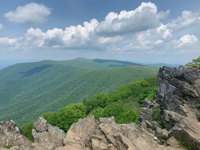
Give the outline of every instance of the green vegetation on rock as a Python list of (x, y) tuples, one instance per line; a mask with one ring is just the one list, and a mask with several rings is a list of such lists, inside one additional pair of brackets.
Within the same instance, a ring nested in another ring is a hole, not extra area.
[(152, 114), (152, 121), (156, 121), (157, 123), (161, 125), (160, 117), (161, 115), (161, 111), (159, 107), (157, 106), (153, 108), (152, 112), (151, 116)]

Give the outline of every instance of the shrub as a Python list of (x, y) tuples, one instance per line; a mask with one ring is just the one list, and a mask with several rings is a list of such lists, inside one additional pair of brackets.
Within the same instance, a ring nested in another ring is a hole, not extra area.
[(27, 138), (33, 142), (34, 142), (34, 140), (32, 134), (32, 130), (34, 122), (35, 121), (32, 121), (28, 123), (23, 125), (22, 127), (21, 125), (21, 129), (23, 133)]
[(12, 145), (8, 145), (3, 148), (9, 149), (13, 146)]
[(185, 142), (186, 141), (179, 140), (179, 145), (184, 148), (188, 147), (187, 146)]
[(17, 144), (13, 145), (8, 145), (3, 148), (9, 149), (14, 146), (20, 146), (20, 144)]
[(151, 114), (152, 118), (152, 121), (156, 121), (157, 123), (161, 125), (160, 117), (160, 113), (161, 111), (159, 107), (157, 106), (155, 107), (154, 107)]
[(200, 109), (200, 105), (198, 105), (194, 107), (198, 108), (196, 109)]
[(200, 114), (196, 114), (198, 121), (200, 121)]

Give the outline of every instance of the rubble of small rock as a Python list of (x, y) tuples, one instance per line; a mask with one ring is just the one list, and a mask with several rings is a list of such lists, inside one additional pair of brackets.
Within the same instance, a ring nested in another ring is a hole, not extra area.
[[(93, 115), (88, 116), (87, 118), (81, 119), (70, 127), (67, 134), (56, 126), (50, 126), (44, 118), (40, 117), (34, 122), (32, 133), (34, 139), (34, 143), (28, 140), (23, 134), (20, 128), (12, 121), (0, 121), (0, 150), (7, 150), (3, 148), (7, 145), (16, 145), (9, 149), (14, 150), (179, 150), (184, 149), (179, 145), (178, 141), (182, 140), (191, 148), (194, 150), (200, 150), (200, 123), (197, 117), (200, 113), (196, 106), (200, 105), (200, 67), (193, 67), (181, 66), (178, 68), (172, 68), (163, 66), (157, 74), (158, 80), (158, 88), (155, 94), (157, 100), (151, 101), (145, 98), (144, 103), (144, 108), (142, 108), (141, 113), (138, 120), (139, 124), (132, 123), (126, 124), (116, 124), (114, 117), (100, 118), (98, 122)], [(152, 115), (155, 108), (159, 108), (160, 112), (160, 123), (153, 120)]]

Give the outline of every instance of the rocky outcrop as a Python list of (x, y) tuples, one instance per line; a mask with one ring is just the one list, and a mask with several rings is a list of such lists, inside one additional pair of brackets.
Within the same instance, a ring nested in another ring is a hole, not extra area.
[[(116, 124), (114, 117), (100, 118), (98, 122), (94, 117), (95, 116), (91, 115), (84, 119), (80, 119), (69, 128), (67, 134), (58, 128), (47, 123), (47, 122), (44, 118), (40, 117), (34, 122), (32, 133), (34, 139), (34, 143), (31, 143), (23, 134), (19, 127), (13, 121), (4, 122), (0, 122), (0, 147), (3, 147), (7, 145), (19, 145), (11, 147), (11, 150), (147, 150), (179, 150), (183, 149), (178, 142), (180, 140), (185, 141), (188, 147), (193, 148), (193, 150), (200, 150), (200, 123), (197, 118), (197, 116), (200, 112), (195, 106), (200, 105), (200, 67), (191, 67), (181, 66), (178, 68), (174, 68), (164, 67), (160, 69), (157, 75), (158, 79), (158, 89), (155, 95), (157, 100), (151, 101), (145, 98), (139, 119), (140, 125), (133, 123), (125, 124)], [(159, 116), (155, 119), (155, 114)], [(0, 150), (5, 150), (4, 148), (0, 148)], [(159, 110), (156, 114), (155, 110)]]
[[(160, 150), (160, 149), (164, 150), (181, 149), (180, 146), (178, 147), (169, 146), (161, 145), (159, 144), (159, 140), (155, 140), (156, 137), (146, 129), (141, 126), (134, 123), (126, 124), (116, 124), (114, 117), (108, 118), (100, 118), (99, 122), (95, 121), (94, 117), (95, 116), (91, 115), (90, 116), (84, 119), (80, 119), (77, 123), (73, 124), (69, 130), (65, 139), (65, 146), (56, 148), (56, 150), (71, 150), (75, 149), (80, 150), (146, 150), (144, 149), (153, 150)], [(166, 136), (165, 133), (164, 136)]]
[[(41, 117), (36, 120), (34, 124), (33, 131), (33, 135), (36, 143), (29, 143), (29, 145), (25, 145), (13, 146), (10, 150), (143, 150), (147, 148), (150, 150), (161, 150), (159, 149), (165, 150), (180, 149), (180, 147), (173, 147), (174, 145), (178, 146), (171, 141), (167, 142), (172, 145), (172, 146), (160, 145), (159, 140), (155, 137), (153, 133), (149, 132), (148, 129), (144, 128), (140, 125), (134, 123), (126, 124), (116, 124), (114, 117), (100, 118), (100, 121), (96, 121), (93, 115), (91, 115), (86, 118), (82, 119), (72, 125), (65, 136), (64, 141), (64, 145), (58, 145), (60, 139), (58, 135), (63, 133), (60, 133), (60, 129), (55, 131), (57, 136), (52, 136), (55, 138), (53, 142), (50, 132), (51, 128), (50, 129), (45, 119)], [(166, 134), (161, 135), (166, 137)], [(3, 147), (1, 150), (5, 150)]]
[(15, 145), (19, 144), (24, 145), (30, 145), (31, 143), (23, 134), (21, 130), (17, 124), (15, 124), (12, 120), (10, 121), (0, 121), (0, 147), (3, 147), (7, 145)]
[(160, 105), (161, 113), (161, 120), (163, 127), (169, 127), (169, 137), (174, 137), (178, 140), (184, 141), (187, 145), (195, 150), (200, 150), (200, 124), (196, 116), (199, 114), (199, 110), (194, 106), (200, 105), (200, 67), (193, 67), (181, 66), (178, 68), (174, 68), (164, 67), (160, 69), (157, 75), (158, 79), (158, 89), (156, 93), (156, 97), (157, 101), (156, 102)]

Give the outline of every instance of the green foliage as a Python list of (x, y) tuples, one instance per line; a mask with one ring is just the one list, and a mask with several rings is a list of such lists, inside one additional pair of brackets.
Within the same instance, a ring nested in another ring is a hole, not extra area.
[(95, 108), (89, 113), (90, 116), (90, 114), (94, 115), (95, 119), (98, 120), (100, 120), (98, 119), (102, 116), (101, 115), (103, 108), (99, 107)]
[[(114, 116), (117, 123), (123, 124), (124, 123), (138, 122), (138, 117), (141, 110), (141, 106), (138, 102), (143, 102), (145, 96), (151, 98), (150, 100), (155, 99), (151, 95), (156, 92), (157, 77), (150, 77), (150, 78), (138, 80), (129, 84), (118, 87), (116, 91), (109, 94), (102, 93), (98, 93), (94, 95), (86, 101), (86, 99), (83, 99), (83, 103), (72, 104), (72, 103), (62, 108), (57, 112), (50, 112), (39, 115), (46, 119), (48, 123), (54, 126), (58, 126), (61, 129), (67, 132), (71, 125), (76, 122), (81, 118), (87, 117), (88, 115), (93, 114), (98, 121), (100, 117), (110, 117)], [(31, 133), (30, 126), (34, 123), (30, 123), (23, 125), (23, 130), (26, 134), (25, 135), (30, 138)], [(150, 92), (147, 91), (149, 88)], [(155, 117), (157, 114), (155, 112)], [(35, 118), (37, 119), (39, 117), (39, 116)]]
[(3, 148), (9, 149), (14, 146), (20, 146), (20, 144), (17, 144), (13, 145), (8, 145)]
[(198, 120), (199, 122), (200, 120), (200, 114), (196, 114), (196, 116)]
[(195, 150), (191, 147), (189, 147), (189, 150)]
[(125, 108), (121, 105), (118, 103), (111, 103), (113, 104), (108, 104), (103, 110), (101, 114), (101, 117), (109, 117), (114, 116), (117, 121), (117, 118), (115, 117), (117, 117), (121, 114), (125, 112)]
[(121, 124), (124, 123), (128, 124), (128, 123), (132, 122), (137, 123), (138, 121), (138, 114), (135, 114), (137, 113), (132, 110), (128, 110), (130, 111), (126, 111), (122, 113), (117, 117), (116, 118), (116, 122), (120, 124), (121, 122)]
[[(78, 59), (71, 61), (51, 62), (51, 63), (47, 61), (42, 63), (31, 63), (23, 69), (23, 65), (20, 65), (18, 72), (31, 72), (31, 76), (20, 78), (23, 77), (19, 75), (17, 79), (9, 80), (2, 78), (5, 81), (0, 82), (0, 99), (2, 100), (0, 104), (0, 114), (1, 112), (0, 120), (14, 120), (17, 124), (21, 125), (28, 122), (32, 120), (37, 116), (46, 112), (52, 112), (57, 111), (61, 108), (71, 103), (76, 103), (81, 102), (84, 98), (88, 98), (98, 92), (102, 92), (98, 95), (93, 99), (98, 99), (99, 96), (104, 98), (97, 101), (93, 100), (89, 109), (88, 104), (84, 101), (88, 109), (88, 113), (96, 107), (98, 106), (104, 108), (108, 103), (112, 103), (112, 98), (107, 99), (102, 93), (110, 93), (116, 90), (116, 88), (122, 85), (127, 84), (134, 81), (138, 79), (145, 78), (156, 75), (157, 70), (149, 69), (144, 67), (136, 66), (129, 66), (120, 68), (110, 69), (102, 69), (105, 68), (110, 68), (109, 65), (116, 62), (100, 63), (94, 62), (91, 60), (86, 60)], [(123, 89), (124, 88), (129, 88), (125, 86), (126, 87), (121, 87), (123, 91), (115, 94), (121, 94), (121, 98), (126, 97), (126, 98), (132, 94), (132, 91)], [(140, 104), (142, 104), (143, 98), (149, 95), (150, 99), (153, 99), (154, 95), (150, 95), (147, 92), (154, 91), (153, 87), (149, 87), (144, 94), (140, 95), (141, 100)], [(41, 67), (43, 69), (39, 72), (33, 70), (37, 70), (37, 65), (41, 66), (48, 65), (48, 63), (53, 65), (45, 69)], [(0, 71), (3, 76), (4, 69)], [(17, 74), (17, 70), (14, 69), (14, 73)], [(120, 95), (113, 94), (115, 97)], [(13, 72), (10, 70), (8, 74)], [(9, 67), (5, 69), (6, 71)], [(119, 99), (117, 98), (115, 102)]]
[(196, 109), (200, 109), (200, 105), (198, 105), (194, 107), (198, 108)]
[(156, 121), (157, 123), (161, 125), (160, 116), (160, 111), (161, 111), (159, 107), (157, 106), (153, 108), (151, 116), (152, 116), (152, 121)]
[(12, 145), (8, 145), (3, 148), (9, 149), (13, 146)]
[(169, 130), (169, 126), (167, 124), (165, 127), (166, 130)]
[[(49, 124), (54, 125), (52, 126), (57, 126), (64, 131), (67, 132), (71, 125), (76, 122), (81, 118), (87, 117), (86, 116), (86, 110), (85, 106), (81, 103), (73, 104), (72, 103), (62, 108), (59, 112), (55, 113), (51, 113), (45, 118)], [(40, 115), (43, 116), (45, 115)], [(46, 116), (46, 113), (45, 114)]]
[(179, 145), (184, 148), (188, 147), (187, 146), (185, 142), (186, 141), (179, 140)]
[(192, 62), (187, 63), (186, 66), (200, 66), (200, 56), (197, 58), (192, 60)]
[(22, 131), (27, 138), (33, 142), (34, 142), (34, 140), (32, 134), (32, 130), (34, 122), (35, 121), (32, 121), (28, 123), (23, 125), (23, 126), (20, 127)]
[(82, 101), (83, 104), (86, 105), (87, 99), (85, 97)]
[(194, 150), (194, 149), (186, 144), (185, 141), (181, 140), (178, 141), (180, 146), (184, 148), (186, 148), (190, 150)]
[(191, 84), (191, 82), (189, 81), (185, 81), (189, 84)]

